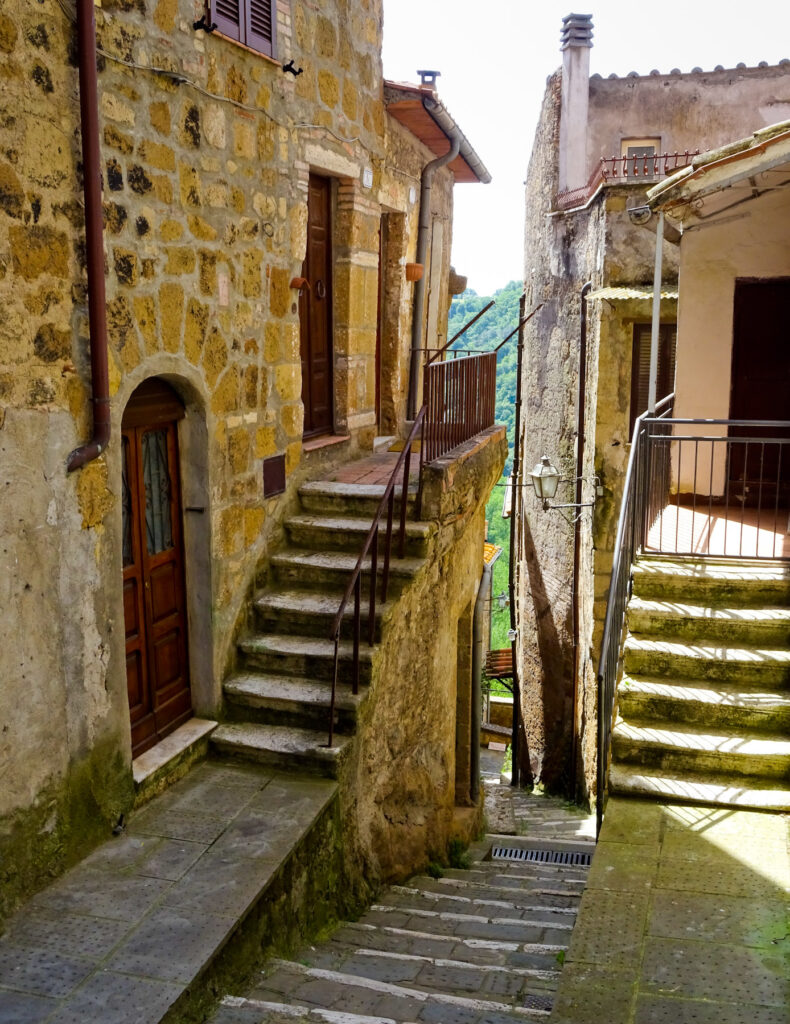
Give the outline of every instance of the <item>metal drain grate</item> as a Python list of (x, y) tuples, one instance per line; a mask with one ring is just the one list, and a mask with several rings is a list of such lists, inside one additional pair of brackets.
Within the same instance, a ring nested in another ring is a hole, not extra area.
[(549, 1012), (553, 1007), (553, 996), (547, 995), (527, 995), (524, 1000), (523, 1005), (524, 1008)]
[(509, 860), (534, 863), (566, 865), (584, 867), (589, 867), (591, 863), (591, 854), (587, 852), (555, 850), (551, 849), (529, 849), (494, 846), (491, 852), (491, 860)]

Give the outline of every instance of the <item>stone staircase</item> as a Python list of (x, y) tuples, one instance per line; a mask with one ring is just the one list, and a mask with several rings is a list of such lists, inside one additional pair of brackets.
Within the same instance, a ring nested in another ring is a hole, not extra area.
[(344, 1024), (394, 1024), (398, 1022), (452, 1022), (456, 1024), (504, 1024), (515, 1021), (545, 1020), (550, 1012), (588, 871), (588, 866), (491, 859), (492, 845), (545, 852), (549, 845), (571, 861), (590, 854), (592, 843), (556, 839), (552, 843), (507, 837), (491, 837), (475, 847), (469, 869), (447, 869), (441, 877), (417, 876), (406, 885), (389, 887), (378, 904), (373, 905), (358, 922), (342, 924), (326, 942), (302, 950), (293, 961), (270, 959), (247, 995), (224, 997), (211, 1024), (277, 1024), (281, 1022), (336, 1022)]
[(628, 634), (624, 650), (624, 676), (618, 690), (618, 718), (613, 734), (609, 792), (670, 800), (769, 810), (790, 811), (790, 566), (779, 562), (691, 560), (644, 557), (635, 565), (633, 594), (627, 613)]
[[(388, 602), (376, 608), (376, 642), (371, 648), (364, 635), (360, 649), (360, 693), (354, 696), (351, 685), (353, 600), (348, 605), (340, 646), (334, 747), (327, 748), (335, 644), (328, 638), (333, 620), (384, 491), (384, 485), (312, 481), (300, 487), (301, 511), (285, 520), (289, 545), (271, 558), (268, 585), (254, 597), (254, 629), (242, 637), (238, 646), (239, 670), (223, 682), (228, 721), (215, 730), (210, 741), (220, 755), (337, 777), (354, 733), (357, 715), (374, 673), (378, 644), (403, 588), (420, 572), (431, 543), (432, 526), (408, 519), (405, 557), (391, 559)], [(363, 611), (367, 609), (368, 573), (363, 578)], [(379, 573), (383, 562), (380, 542)]]

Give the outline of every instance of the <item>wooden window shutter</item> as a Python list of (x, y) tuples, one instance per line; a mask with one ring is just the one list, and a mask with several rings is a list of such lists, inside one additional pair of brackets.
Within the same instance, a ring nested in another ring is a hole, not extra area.
[(246, 23), (246, 43), (252, 48), (270, 56), (274, 56), (276, 17), (276, 0), (247, 0)]
[(212, 0), (212, 18), (216, 23), (218, 30), (228, 37), (239, 41), (253, 49), (269, 56), (275, 56), (276, 6), (277, 0)]
[(220, 32), (235, 40), (242, 41), (242, 19), (243, 11), (242, 6), (245, 0), (213, 0), (212, 7), (212, 18)]
[[(633, 433), (634, 421), (648, 408), (650, 357), (652, 328), (650, 324), (635, 324), (633, 331), (633, 346), (629, 440)], [(664, 324), (659, 327), (659, 345), (656, 390), (656, 398), (658, 402), (674, 390), (676, 342), (677, 329), (675, 324)]]

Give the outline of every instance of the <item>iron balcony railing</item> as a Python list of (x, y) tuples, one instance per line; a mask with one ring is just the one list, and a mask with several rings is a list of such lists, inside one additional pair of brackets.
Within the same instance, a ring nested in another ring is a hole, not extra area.
[(455, 350), (447, 354), (452, 358), (431, 360), (434, 353), (430, 353), (425, 365), (423, 392), (426, 410), (423, 436), (424, 462), (433, 462), (495, 423), (497, 351), (482, 353)]
[(599, 831), (605, 804), (612, 731), (616, 709), (616, 690), (622, 666), (621, 657), (627, 603), (630, 596), (633, 564), (640, 552), (722, 558), (790, 559), (790, 513), (790, 421), (671, 419), (674, 395), (657, 404), (655, 417), (640, 416), (635, 424), (620, 510), (598, 670), (597, 814)]
[(576, 188), (562, 190), (557, 194), (556, 205), (557, 210), (566, 210), (585, 205), (602, 185), (628, 183), (653, 182), (688, 165), (699, 152), (695, 152), (650, 154), (639, 156), (632, 155), (614, 156), (600, 159), (593, 169), (586, 183)]

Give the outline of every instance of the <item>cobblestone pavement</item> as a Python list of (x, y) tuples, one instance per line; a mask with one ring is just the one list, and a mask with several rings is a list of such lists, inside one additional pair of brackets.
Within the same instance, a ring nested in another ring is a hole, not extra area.
[[(471, 849), (469, 868), (446, 869), (440, 878), (417, 876), (402, 886), (390, 886), (358, 922), (342, 924), (325, 943), (302, 950), (293, 961), (267, 961), (259, 978), (244, 995), (225, 996), (211, 1024), (269, 1024), (328, 1021), (337, 1024), (392, 1024), (398, 1022), (457, 1024), (504, 1024), (511, 1021), (546, 1020), (553, 1003), (588, 871), (583, 863), (556, 864), (541, 859), (583, 860), (590, 855), (589, 818), (559, 802), (503, 789), (499, 800), (507, 803), (519, 835), (489, 836)], [(525, 859), (491, 859), (492, 848), (511, 848), (511, 855)]]

